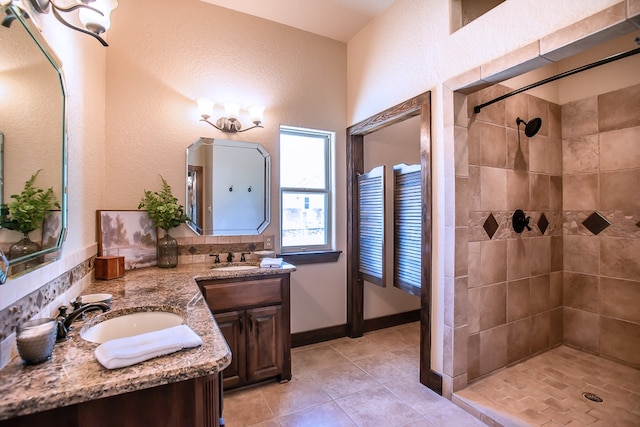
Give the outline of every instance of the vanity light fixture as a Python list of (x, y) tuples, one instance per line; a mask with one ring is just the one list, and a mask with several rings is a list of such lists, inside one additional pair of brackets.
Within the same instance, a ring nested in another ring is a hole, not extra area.
[(251, 119), (254, 125), (248, 128), (243, 129), (238, 117), (241, 108), (239, 104), (233, 103), (224, 104), (225, 112), (225, 116), (220, 118), (214, 123), (208, 120), (212, 114), (215, 103), (212, 100), (200, 97), (197, 101), (202, 121), (226, 133), (233, 133), (244, 132), (251, 129), (258, 128), (263, 128), (262, 123), (263, 119), (264, 107), (258, 106), (252, 106), (247, 108)]
[[(40, 13), (48, 13), (49, 8), (59, 22), (70, 28), (96, 38), (104, 47), (109, 46), (106, 42), (100, 35), (110, 28), (110, 14), (118, 5), (118, 0), (78, 0), (81, 2), (65, 7), (57, 6), (52, 0), (30, 0), (34, 9)], [(72, 24), (61, 16), (61, 12), (68, 13), (79, 9), (78, 17), (84, 28)]]

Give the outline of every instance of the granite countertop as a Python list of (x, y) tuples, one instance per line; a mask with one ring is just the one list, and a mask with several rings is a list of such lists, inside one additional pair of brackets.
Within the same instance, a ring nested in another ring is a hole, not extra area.
[[(96, 280), (81, 294), (108, 293), (113, 294), (112, 311), (133, 311), (137, 307), (162, 307), (182, 313), (188, 326), (203, 338), (202, 346), (181, 351), (120, 369), (108, 370), (98, 363), (93, 354), (98, 344), (85, 341), (78, 335), (83, 325), (102, 313), (98, 312), (87, 313), (87, 320), (74, 322), (69, 341), (56, 344), (50, 360), (39, 365), (25, 366), (19, 357), (15, 357), (0, 372), (0, 420), (152, 387), (217, 373), (229, 365), (231, 361), (231, 353), (224, 338), (202, 296), (195, 280), (271, 275), (294, 272), (296, 267), (287, 263), (281, 268), (259, 268), (241, 271), (218, 271), (209, 264), (190, 264), (171, 269), (162, 269), (155, 267), (127, 271), (123, 278), (106, 281)], [(224, 263), (217, 266), (231, 265)]]

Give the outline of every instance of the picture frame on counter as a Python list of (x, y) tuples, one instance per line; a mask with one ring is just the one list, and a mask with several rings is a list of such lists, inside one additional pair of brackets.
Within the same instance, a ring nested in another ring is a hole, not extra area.
[(139, 210), (97, 210), (96, 215), (98, 250), (98, 257), (124, 257), (125, 271), (157, 265), (157, 256), (156, 249), (157, 239), (156, 228), (147, 211)]

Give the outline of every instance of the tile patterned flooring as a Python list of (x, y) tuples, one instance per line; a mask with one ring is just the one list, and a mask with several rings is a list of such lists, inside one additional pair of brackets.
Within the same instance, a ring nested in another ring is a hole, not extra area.
[[(504, 426), (546, 426), (635, 427), (640, 426), (640, 370), (564, 346), (560, 346), (480, 380), (454, 394), (453, 401), (485, 420), (489, 425)], [(604, 400), (600, 404), (583, 398), (582, 392), (594, 393)]]
[(486, 425), (476, 418), (419, 383), (419, 323), (412, 323), (365, 334), (362, 338), (355, 339), (343, 338), (323, 343), (292, 349), (292, 363), (293, 377), (290, 382), (282, 384), (273, 382), (247, 389), (225, 392), (224, 403), (224, 416), (227, 427), (259, 426), (264, 427), (309, 427), (386, 426), (423, 427), (456, 426), (472, 427)]
[[(508, 427), (543, 426), (640, 427), (640, 371), (566, 346), (560, 346), (473, 383), (469, 387), (454, 394), (453, 403), (419, 384), (419, 323), (412, 323), (365, 334), (362, 338), (352, 339), (345, 338), (298, 348), (292, 350), (293, 380), (284, 384), (273, 382), (245, 389), (225, 392), (224, 415), (227, 427), (326, 427), (360, 426), (448, 427), (503, 426)], [(591, 402), (582, 396), (583, 391), (593, 393), (604, 399), (602, 403)]]

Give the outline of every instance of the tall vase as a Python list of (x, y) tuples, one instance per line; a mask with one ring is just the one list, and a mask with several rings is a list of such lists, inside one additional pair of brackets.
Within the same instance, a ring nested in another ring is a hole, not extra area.
[(157, 266), (163, 268), (172, 268), (177, 266), (178, 262), (178, 244), (177, 240), (170, 236), (167, 229), (164, 236), (157, 240)]
[[(41, 245), (36, 242), (31, 241), (28, 236), (28, 233), (23, 233), (22, 239), (19, 241), (12, 244), (9, 249), (9, 259), (16, 259), (36, 252), (41, 250)], [(37, 257), (26, 262), (12, 266), (12, 274), (18, 273), (40, 264), (44, 261), (42, 257)]]

